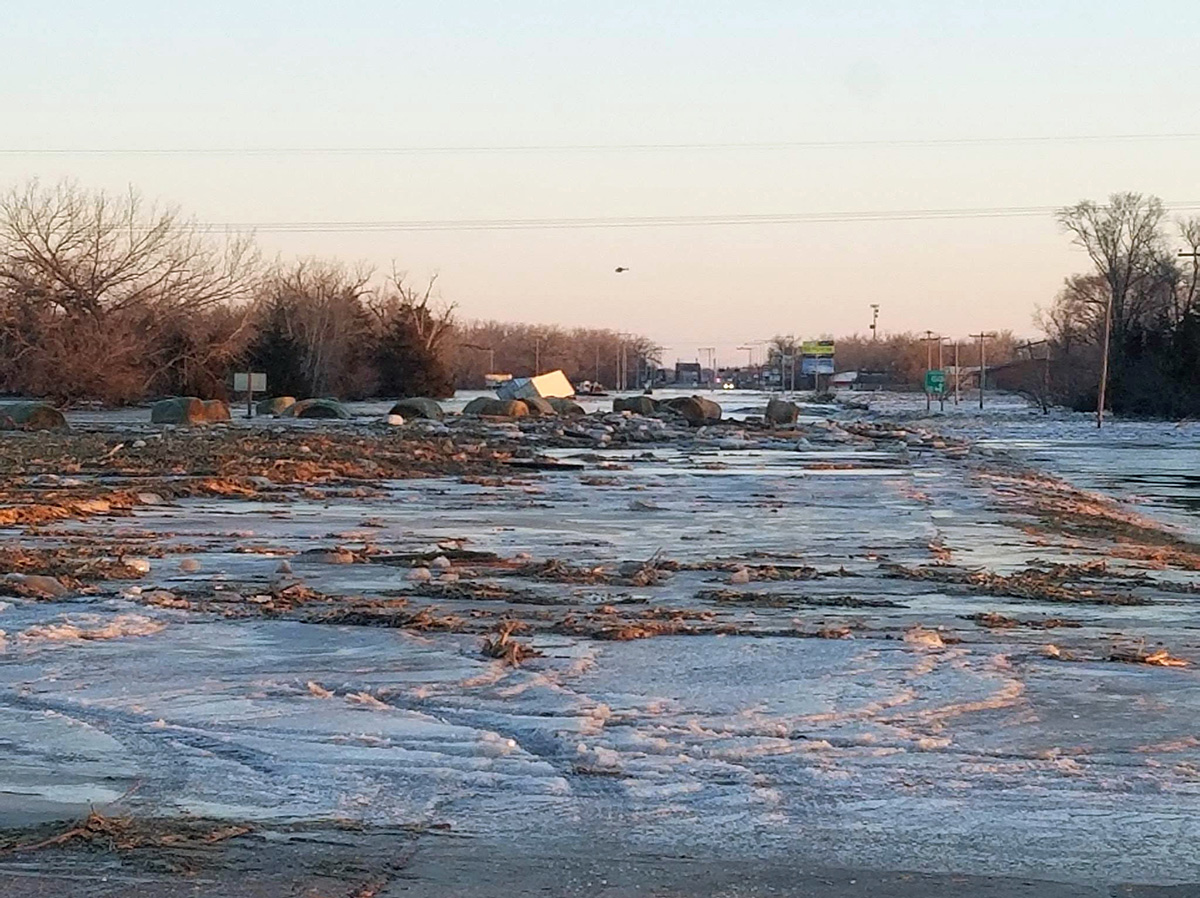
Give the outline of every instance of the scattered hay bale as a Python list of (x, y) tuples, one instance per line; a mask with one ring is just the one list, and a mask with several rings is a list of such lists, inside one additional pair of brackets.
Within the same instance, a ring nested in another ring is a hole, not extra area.
[(229, 405), (221, 400), (202, 400), (196, 397), (174, 397), (154, 403), (151, 408), (151, 423), (183, 425), (198, 425), (232, 420)]
[(531, 416), (540, 417), (552, 417), (557, 414), (551, 402), (545, 398), (537, 397), (528, 397), (522, 400), (527, 407), (528, 411)]
[(154, 403), (151, 407), (151, 423), (160, 424), (189, 425), (196, 425), (208, 423), (208, 411), (203, 401), (196, 397), (175, 397)]
[(281, 396), (261, 400), (256, 405), (256, 413), (259, 415), (271, 415), (277, 417), (281, 415), (290, 407), (296, 404), (296, 399), (291, 396)]
[(478, 397), (470, 402), (464, 409), (462, 414), (470, 416), (507, 417), (524, 417), (529, 415), (529, 408), (523, 400), (502, 400), (485, 397)]
[(641, 415), (651, 415), (659, 410), (660, 404), (650, 396), (641, 395), (637, 396), (613, 398), (613, 412), (628, 412)]
[(551, 398), (547, 400), (557, 415), (568, 417), (576, 417), (586, 415), (584, 408), (573, 400), (562, 398)]
[(438, 402), (430, 398), (418, 397), (402, 399), (395, 403), (389, 414), (397, 415), (410, 419), (442, 420), (444, 416), (443, 410)]
[(38, 401), (19, 401), (15, 402), (0, 403), (0, 430), (47, 431), (61, 431), (70, 430), (62, 413), (47, 403)]
[(795, 424), (799, 415), (799, 407), (794, 402), (773, 398), (768, 403), (765, 413), (765, 417), (768, 422), (778, 425), (786, 425)]
[(722, 416), (722, 409), (720, 405), (710, 400), (697, 396), (668, 399), (664, 404), (667, 408), (684, 418), (690, 426), (697, 426), (718, 423)]
[(282, 416), (304, 419), (336, 419), (347, 420), (352, 417), (348, 410), (337, 400), (325, 398), (311, 398), (297, 402), (290, 406), (283, 412)]

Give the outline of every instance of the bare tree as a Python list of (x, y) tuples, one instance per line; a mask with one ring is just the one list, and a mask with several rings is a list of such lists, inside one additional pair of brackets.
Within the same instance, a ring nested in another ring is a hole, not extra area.
[(33, 181), (0, 196), (0, 336), (6, 349), (0, 375), (7, 387), (68, 400), (91, 395), (119, 403), (139, 398), (149, 389), (169, 388), (182, 383), (201, 383), (216, 391), (227, 358), (246, 335), (244, 330), (213, 327), (203, 317), (239, 307), (250, 299), (259, 274), (257, 253), (247, 236), (206, 234), (171, 207), (161, 209), (143, 201), (135, 190), (119, 195), (85, 190), (68, 181), (49, 188)]
[(67, 317), (87, 315), (97, 320), (125, 311), (179, 308), (194, 311), (248, 299), (256, 282), (258, 256), (249, 237), (228, 234), (219, 243), (172, 207), (160, 209), (146, 203), (134, 189), (116, 198), (102, 191), (88, 192), (67, 181), (47, 189), (33, 181), (0, 197), (0, 281), (8, 292), (27, 301), (55, 309)]
[(381, 324), (386, 325), (397, 317), (405, 317), (424, 350), (433, 353), (440, 352), (454, 324), (454, 314), (457, 307), (455, 303), (441, 303), (435, 301), (436, 274), (429, 277), (423, 288), (414, 288), (408, 283), (407, 273), (393, 267), (393, 272), (382, 291), (367, 296), (367, 305)]
[(371, 392), (368, 358), (372, 341), (372, 321), (364, 304), (369, 292), (371, 272), (363, 268), (350, 269), (340, 263), (311, 258), (300, 260), (289, 266), (276, 265), (267, 276), (257, 304), (259, 338), (254, 351), (256, 363), (268, 369), (269, 380), (280, 388), (312, 395), (363, 395)]

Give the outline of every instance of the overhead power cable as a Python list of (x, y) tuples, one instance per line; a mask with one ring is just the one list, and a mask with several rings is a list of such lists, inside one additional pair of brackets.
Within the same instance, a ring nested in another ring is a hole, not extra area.
[[(212, 222), (195, 224), (196, 228), (271, 233), (366, 233), (375, 232), (541, 230), (776, 225), (818, 223), (917, 221), (1030, 217), (1046, 217), (1054, 214), (1062, 206), (1015, 206), (1003, 207), (790, 213), (640, 216), (573, 218), (454, 219), (264, 222)], [(1163, 204), (1174, 212), (1200, 210), (1200, 201)]]
[(672, 151), (800, 150), (963, 147), (997, 145), (1089, 144), (1188, 141), (1200, 140), (1200, 132), (1177, 132), (1173, 133), (1132, 133), (988, 136), (978, 137), (853, 139), (741, 142), (578, 143), (574, 144), (520, 144), (305, 147), (300, 146), (248, 147), (78, 147), (58, 146), (54, 147), (0, 148), (0, 156), (369, 156), (485, 154), (643, 152)]

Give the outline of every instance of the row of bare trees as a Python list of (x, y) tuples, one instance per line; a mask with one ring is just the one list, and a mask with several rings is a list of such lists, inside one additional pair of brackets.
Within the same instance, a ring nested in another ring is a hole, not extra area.
[[(922, 333), (902, 332), (873, 337), (857, 334), (836, 338), (836, 360), (838, 370), (878, 373), (884, 375), (887, 383), (917, 388), (922, 384), (927, 367), (937, 367), (940, 360), (937, 346), (938, 334), (931, 339)], [(1021, 341), (1010, 331), (1005, 330), (989, 337), (986, 350), (988, 365), (1005, 365), (1016, 358)], [(802, 341), (792, 336), (776, 336), (767, 346), (767, 367), (778, 366), (780, 357), (796, 357), (800, 354)], [(978, 351), (973, 340), (959, 339), (959, 361), (963, 368), (978, 365)], [(946, 337), (940, 358), (942, 365), (954, 365), (954, 338)]]
[(250, 367), (267, 372), (272, 391), (307, 395), (446, 395), (454, 386), (442, 357), (453, 328), (452, 308), (437, 301), (433, 281), (415, 290), (398, 271), (380, 283), (366, 270), (324, 260), (264, 264), (250, 237), (205, 231), (174, 208), (148, 204), (134, 190), (118, 196), (83, 189), (68, 182), (49, 187), (33, 182), (0, 195), (0, 390), (68, 401), (91, 399), (120, 404), (162, 394), (224, 395), (231, 371)]
[(93, 399), (120, 404), (164, 394), (226, 395), (231, 372), (250, 368), (266, 371), (272, 393), (349, 397), (418, 395), (446, 396), (457, 386), (478, 387), (492, 370), (521, 375), (562, 367), (574, 379), (615, 383), (622, 373), (630, 386), (659, 359), (659, 350), (646, 338), (597, 329), (574, 329), (491, 322), (456, 324), (453, 307), (440, 301), (434, 278), (416, 288), (399, 270), (380, 280), (371, 270), (322, 259), (265, 263), (250, 237), (206, 231), (175, 208), (149, 204), (134, 190), (117, 196), (84, 189), (69, 181), (48, 187), (34, 181), (0, 196), (0, 391), (49, 397), (65, 402)]
[(598, 328), (574, 328), (489, 321), (459, 323), (449, 344), (447, 358), (457, 386), (468, 388), (483, 387), (486, 373), (501, 373), (524, 376), (548, 370), (562, 369), (573, 382), (592, 381), (611, 386), (623, 381), (630, 389), (649, 378), (647, 372), (662, 362), (662, 349), (647, 338)]

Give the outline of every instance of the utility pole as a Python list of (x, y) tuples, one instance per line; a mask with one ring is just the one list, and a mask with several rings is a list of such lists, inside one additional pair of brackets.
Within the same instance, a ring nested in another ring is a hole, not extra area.
[(1101, 429), (1103, 425), (1104, 410), (1106, 401), (1111, 335), (1112, 311), (1112, 291), (1109, 289), (1105, 310), (1101, 371), (1098, 389), (1097, 416), (1097, 428)]
[(737, 346), (738, 351), (745, 350), (748, 354), (747, 367), (752, 370), (753, 366), (753, 357), (754, 347), (750, 345)]
[(986, 381), (986, 365), (985, 340), (990, 337), (995, 336), (995, 334), (990, 332), (982, 332), (978, 334), (971, 334), (968, 336), (979, 339), (979, 358), (980, 362), (979, 369), (979, 407), (982, 411), (984, 407), (984, 392)]
[(870, 329), (872, 333), (872, 341), (877, 340), (878, 332), (877, 326), (880, 306), (878, 303), (873, 303), (869, 305), (872, 310), (872, 322), (870, 326)]
[[(925, 340), (927, 347), (927, 355), (926, 376), (932, 368), (932, 342), (934, 335), (931, 330), (927, 330)], [(931, 409), (931, 399), (927, 383), (925, 386), (926, 404), (926, 410), (928, 413)]]
[(939, 335), (938, 340), (938, 370), (943, 372), (943, 386), (939, 394), (939, 401), (940, 411), (944, 411), (945, 388), (944, 383), (943, 345), (945, 338)]
[[(698, 353), (704, 353), (708, 360), (710, 373), (710, 377), (708, 382), (710, 387), (714, 385), (716, 373), (714, 368), (715, 360), (715, 347), (698, 347)], [(703, 369), (701, 375), (701, 382), (703, 382)]]
[(958, 338), (955, 338), (955, 352), (954, 356), (955, 362), (954, 404), (957, 406), (960, 400), (960, 391), (961, 371), (959, 359), (959, 348), (960, 342)]

